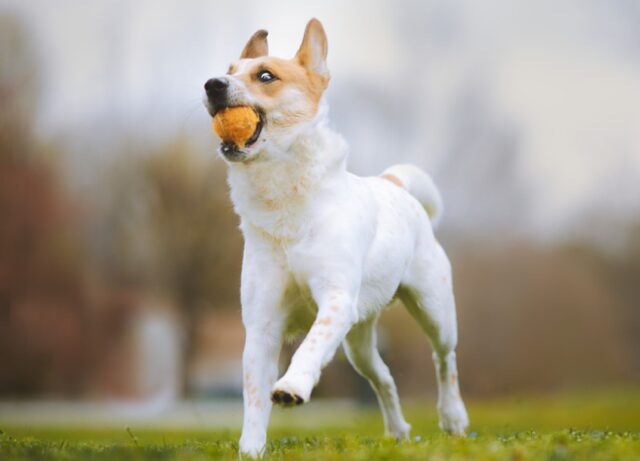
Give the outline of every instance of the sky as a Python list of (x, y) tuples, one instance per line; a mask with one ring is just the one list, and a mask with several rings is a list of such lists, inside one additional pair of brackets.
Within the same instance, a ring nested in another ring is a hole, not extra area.
[[(229, 62), (236, 59), (247, 38), (258, 28), (268, 28), (271, 55), (287, 57), (296, 53), (306, 21), (313, 15), (322, 21), (329, 37), (329, 65), (333, 77), (328, 93), (333, 123), (351, 145), (350, 167), (360, 174), (377, 174), (393, 162), (413, 162), (430, 171), (443, 187), (451, 224), (488, 230), (499, 220), (502, 227), (524, 231), (545, 240), (581, 230), (593, 216), (614, 222), (631, 222), (640, 216), (640, 21), (640, 4), (632, 0), (600, 1), (430, 1), (293, 1), (125, 0), (0, 0), (0, 12), (15, 14), (24, 23), (43, 72), (36, 121), (40, 135), (78, 140), (83, 152), (72, 161), (91, 165), (93, 155), (106, 155), (104, 149), (86, 149), (94, 137), (86, 135), (108, 127), (104, 133), (124, 132), (158, 142), (185, 131), (214, 151), (208, 116), (201, 105), (202, 85), (208, 78), (225, 72)], [(526, 219), (514, 219), (513, 207), (520, 210)]]

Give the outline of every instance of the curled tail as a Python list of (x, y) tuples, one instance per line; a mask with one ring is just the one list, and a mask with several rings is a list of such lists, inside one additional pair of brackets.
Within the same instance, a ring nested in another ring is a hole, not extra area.
[(409, 164), (399, 164), (386, 169), (381, 176), (386, 179), (404, 188), (420, 202), (425, 209), (429, 216), (434, 230), (438, 225), (443, 213), (443, 204), (441, 196), (431, 177), (425, 172), (419, 168)]

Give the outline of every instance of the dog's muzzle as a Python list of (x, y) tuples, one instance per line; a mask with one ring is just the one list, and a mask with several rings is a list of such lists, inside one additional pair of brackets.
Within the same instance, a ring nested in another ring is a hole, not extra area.
[[(204, 85), (207, 98), (207, 102), (206, 106), (209, 113), (213, 118), (220, 111), (226, 108), (235, 105), (230, 103), (229, 96), (229, 88), (230, 82), (226, 77), (210, 78)], [(242, 162), (248, 160), (250, 156), (245, 149), (255, 144), (260, 136), (265, 123), (265, 116), (263, 111), (258, 108), (254, 108), (259, 117), (259, 121), (253, 134), (244, 144), (242, 148), (232, 142), (226, 141), (222, 142), (219, 149), (220, 154), (224, 156), (229, 162)]]

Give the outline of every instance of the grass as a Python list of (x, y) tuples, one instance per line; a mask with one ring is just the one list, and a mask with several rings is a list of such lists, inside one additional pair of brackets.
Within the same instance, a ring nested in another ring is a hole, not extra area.
[[(319, 423), (317, 428), (286, 423), (297, 410), (277, 411), (267, 450), (267, 458), (277, 460), (472, 460), (476, 461), (503, 460), (549, 460), (553, 461), (572, 460), (640, 460), (640, 390), (619, 390), (599, 393), (585, 393), (539, 398), (524, 397), (473, 403), (469, 405), (472, 424), (467, 438), (449, 437), (438, 431), (432, 403), (423, 402), (405, 405), (407, 416), (413, 427), (412, 440), (400, 443), (380, 437), (382, 426), (379, 414), (372, 409), (347, 410), (337, 415), (332, 424)], [(0, 435), (0, 460), (170, 460), (237, 460), (238, 430), (213, 431), (125, 427), (118, 429), (24, 427), (10, 427), (5, 424)]]

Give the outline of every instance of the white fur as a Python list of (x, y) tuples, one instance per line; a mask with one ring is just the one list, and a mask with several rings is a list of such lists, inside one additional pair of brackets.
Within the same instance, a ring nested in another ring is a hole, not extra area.
[[(434, 349), (434, 359), (438, 375), (440, 424), (444, 430), (457, 434), (463, 434), (468, 421), (458, 388), (454, 349), (457, 341), (456, 320), (449, 261), (434, 236), (430, 219), (424, 209), (441, 209), (437, 190), (427, 175), (414, 167), (405, 166), (388, 169), (412, 190), (422, 191), (418, 197), (434, 199), (434, 203), (421, 203), (405, 189), (381, 177), (362, 178), (346, 172), (347, 147), (342, 138), (327, 127), (325, 110), (320, 110), (315, 120), (296, 130), (296, 136), (281, 145), (272, 141), (249, 162), (228, 164), (232, 201), (240, 217), (245, 243), (241, 289), (243, 321), (246, 328), (246, 345), (243, 357), (245, 414), (240, 447), (243, 454), (259, 456), (264, 450), (272, 394), (296, 396), (307, 402), (321, 372), (341, 343), (355, 369), (370, 381), (378, 396), (388, 434), (400, 438), (408, 436), (409, 426), (402, 415), (394, 382), (376, 349), (375, 326), (380, 313), (396, 296), (401, 299), (429, 336)], [(284, 376), (277, 380), (279, 351), (285, 336), (305, 331), (306, 337), (294, 355)]]
[[(407, 437), (410, 429), (402, 414), (395, 384), (376, 347), (376, 324), (381, 311), (398, 297), (424, 330), (431, 341), (438, 382), (438, 408), (442, 430), (462, 435), (469, 421), (459, 392), (455, 353), (457, 341), (456, 316), (449, 261), (434, 236), (432, 225), (442, 215), (442, 203), (439, 192), (428, 175), (412, 165), (396, 165), (385, 172), (386, 177), (358, 177), (346, 171), (347, 144), (327, 126), (327, 104), (321, 100), (314, 119), (305, 121), (313, 102), (294, 84), (286, 84), (275, 98), (251, 93), (241, 79), (255, 68), (253, 60), (240, 60), (233, 75), (228, 75), (228, 105), (259, 105), (265, 117), (265, 125), (257, 141), (229, 163), (228, 177), (233, 204), (241, 219), (241, 227), (245, 240), (241, 286), (242, 317), (246, 332), (243, 366), (244, 421), (240, 445), (241, 454), (256, 457), (263, 453), (272, 400), (284, 405), (307, 402), (322, 370), (342, 344), (353, 367), (370, 382), (377, 395), (383, 415), (386, 433), (399, 439)], [(301, 47), (309, 46), (312, 59), (308, 73), (325, 71), (326, 38), (319, 22), (308, 26), (310, 34)], [(284, 375), (278, 379), (279, 354), (285, 337), (304, 332), (305, 337)]]
[(420, 169), (410, 164), (398, 164), (387, 169), (383, 172), (383, 176), (390, 175), (400, 180), (404, 188), (422, 204), (429, 215), (432, 227), (436, 229), (441, 219), (444, 209), (441, 196), (438, 190), (430, 176)]

